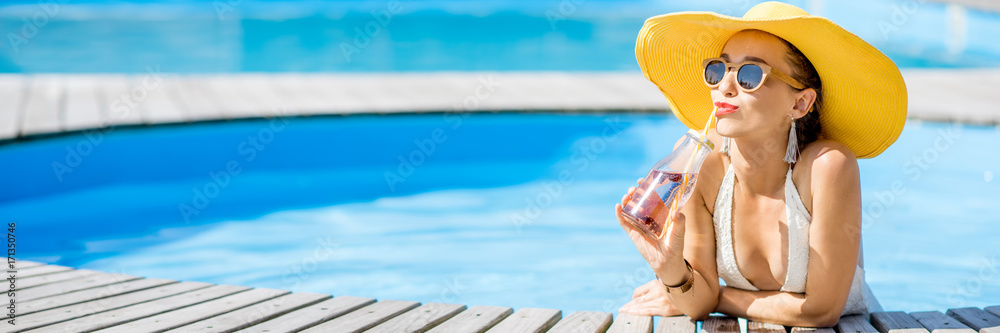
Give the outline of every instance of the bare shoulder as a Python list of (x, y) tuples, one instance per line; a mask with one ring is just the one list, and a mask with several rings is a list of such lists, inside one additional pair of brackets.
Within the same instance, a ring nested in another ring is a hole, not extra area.
[(819, 190), (830, 191), (827, 193), (841, 193), (851, 190), (860, 186), (860, 174), (856, 158), (851, 150), (841, 143), (831, 140), (818, 140), (808, 145), (800, 154), (798, 161), (794, 166), (792, 175), (795, 186), (804, 204), (809, 212), (813, 213), (813, 197)]
[(836, 141), (830, 140), (819, 140), (810, 144), (801, 152), (798, 164), (795, 169), (805, 169), (817, 174), (813, 174), (810, 178), (836, 176), (842, 176), (844, 172), (850, 172), (857, 169), (857, 160), (852, 151), (846, 146)]

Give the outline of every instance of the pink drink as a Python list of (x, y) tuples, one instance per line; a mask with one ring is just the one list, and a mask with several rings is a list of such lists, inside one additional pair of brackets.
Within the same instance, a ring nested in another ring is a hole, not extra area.
[(678, 209), (686, 200), (694, 186), (697, 173), (686, 173), (658, 170), (651, 170), (636, 190), (630, 200), (623, 209), (623, 216), (632, 224), (656, 238), (661, 239), (670, 222), (670, 217), (674, 210)]

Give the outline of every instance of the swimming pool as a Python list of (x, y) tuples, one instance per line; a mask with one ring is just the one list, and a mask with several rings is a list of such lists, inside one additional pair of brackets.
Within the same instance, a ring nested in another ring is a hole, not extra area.
[[(101, 72), (145, 73), (147, 65), (172, 73), (322, 71), (558, 70), (579, 71), (639, 70), (634, 57), (634, 41), (644, 19), (654, 15), (683, 10), (709, 10), (739, 17), (760, 0), (669, 1), (637, 0), (619, 1), (605, 0), (485, 1), (435, 0), (394, 2), (353, 0), (296, 2), (191, 0), (187, 1), (88, 1), (65, 2), (56, 9), (44, 9), (35, 1), (13, 1), (0, 6), (0, 31), (24, 34), (23, 39), (6, 37), (0, 45), (0, 72), (23, 73), (58, 72), (62, 73)], [(1000, 51), (994, 37), (1000, 35), (1000, 14), (921, 0), (799, 0), (790, 2), (815, 14), (824, 15), (887, 53), (900, 67), (994, 67)]]
[[(322, 117), (204, 123), (83, 133), (0, 145), (0, 217), (18, 222), (20, 258), (145, 276), (425, 302), (441, 302), (615, 312), (637, 286), (653, 276), (613, 218), (613, 203), (662, 156), (684, 128), (670, 116), (634, 114), (563, 115), (483, 114), (425, 114), (421, 115)], [(336, 72), (486, 70), (638, 71), (633, 54), (635, 35), (647, 16), (680, 10), (711, 10), (738, 16), (759, 1), (707, 0), (692, 4), (662, 1), (407, 1), (378, 32), (360, 36), (357, 30), (377, 22), (370, 12), (390, 9), (390, 2), (356, 1), (290, 3), (242, 1), (231, 10), (218, 10), (208, 1), (74, 1), (48, 11), (33, 1), (7, 2), (0, 7), (0, 32), (38, 28), (22, 41), (0, 43), (0, 73), (144, 72), (149, 65), (171, 73), (242, 72)], [(1000, 135), (996, 128), (910, 121), (896, 145), (874, 160), (861, 160), (867, 279), (886, 310), (911, 311), (994, 305), (1000, 297), (1000, 253), (993, 244), (1000, 233), (997, 181)], [(992, 66), (1000, 53), (999, 15), (921, 0), (788, 1), (829, 18), (871, 42), (904, 68)]]
[[(657, 114), (444, 114), (285, 118), (142, 128), (123, 128), (99, 135), (82, 134), (0, 145), (0, 216), (18, 221), (22, 258), (134, 275), (391, 299), (508, 306), (615, 312), (629, 297), (633, 288), (653, 278), (650, 271), (614, 218), (613, 205), (663, 155), (685, 127), (669, 115)], [(996, 170), (1000, 154), (982, 148), (1000, 144), (999, 128), (910, 121), (896, 144), (874, 160), (861, 160), (867, 279), (886, 310), (915, 311), (993, 305), (1000, 296), (1000, 255), (994, 243), (1000, 231)], [(52, 166), (64, 163), (72, 172)]]

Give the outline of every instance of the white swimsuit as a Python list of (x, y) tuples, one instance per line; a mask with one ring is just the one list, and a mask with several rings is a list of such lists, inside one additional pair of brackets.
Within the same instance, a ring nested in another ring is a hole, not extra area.
[[(792, 180), (790, 167), (785, 182), (785, 210), (788, 221), (788, 260), (785, 281), (780, 291), (799, 293), (805, 292), (809, 254), (809, 229), (811, 217), (801, 200)], [(748, 281), (739, 270), (736, 262), (732, 234), (732, 202), (735, 175), (730, 164), (727, 170), (717, 197), (713, 220), (716, 232), (717, 264), (718, 273), (727, 286), (747, 290), (755, 291), (759, 290)], [(859, 253), (859, 264), (856, 268), (848, 299), (841, 315), (862, 314), (881, 311), (881, 307), (866, 283)]]

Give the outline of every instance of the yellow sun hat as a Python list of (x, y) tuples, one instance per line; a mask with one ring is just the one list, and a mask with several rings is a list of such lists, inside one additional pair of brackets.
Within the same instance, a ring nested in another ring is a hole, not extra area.
[(859, 37), (823, 17), (814, 16), (795, 6), (778, 2), (764, 2), (753, 7), (741, 18), (709, 12), (678, 12), (648, 18), (640, 31), (636, 43), (636, 58), (645, 77), (657, 85), (668, 101), (673, 114), (689, 128), (700, 129), (708, 121), (713, 109), (709, 86), (704, 83), (702, 61), (708, 58), (719, 57), (728, 39), (737, 32), (749, 29), (761, 30), (782, 38), (798, 48), (815, 67), (822, 83), (823, 106), (820, 111), (821, 137), (842, 143), (851, 149), (857, 158), (870, 158), (878, 155), (896, 141), (904, 126), (907, 114), (907, 92), (901, 73), (892, 60)]

